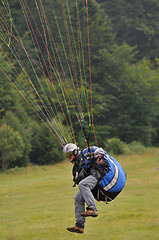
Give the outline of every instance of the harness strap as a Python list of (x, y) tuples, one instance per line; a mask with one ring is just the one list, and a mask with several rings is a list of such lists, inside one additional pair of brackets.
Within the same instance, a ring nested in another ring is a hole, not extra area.
[[(87, 157), (88, 158), (92, 159), (94, 156), (93, 148), (91, 147), (89, 147), (90, 152), (83, 153), (83, 152), (86, 148), (82, 150), (82, 154), (87, 161)], [(91, 151), (92, 149), (92, 153)]]

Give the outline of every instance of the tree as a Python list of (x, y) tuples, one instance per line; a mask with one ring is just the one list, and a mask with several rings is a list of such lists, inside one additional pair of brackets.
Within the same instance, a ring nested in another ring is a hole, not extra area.
[(150, 61), (144, 59), (143, 61), (137, 64), (132, 65), (126, 64), (125, 71), (122, 76), (122, 84), (121, 86), (122, 90), (118, 98), (118, 111), (115, 116), (113, 123), (116, 133), (122, 140), (126, 142), (130, 142), (135, 140), (143, 143), (147, 146), (151, 145), (153, 141), (154, 133), (156, 130), (157, 126), (154, 126), (155, 119), (159, 116), (159, 83), (158, 72)]
[(117, 120), (118, 122), (117, 115), (119, 111), (119, 115), (121, 114), (119, 106), (119, 98), (122, 93), (123, 89), (123, 75), (125, 71), (125, 67), (126, 63), (131, 65), (134, 61), (135, 49), (131, 47), (126, 44), (121, 45), (123, 46), (118, 46), (114, 44), (114, 48), (110, 51), (111, 50), (106, 48), (99, 51), (99, 52), (96, 64), (96, 69), (98, 78), (96, 79), (96, 83), (93, 84), (93, 88), (94, 118), (94, 122), (98, 125), (97, 128), (99, 135), (103, 138), (116, 136), (117, 132), (115, 131), (116, 127), (115, 126)]
[(12, 164), (15, 160), (23, 155), (24, 145), (22, 138), (18, 132), (13, 130), (11, 127), (6, 124), (3, 124), (0, 128), (0, 140), (1, 138), (0, 144), (0, 148), (1, 158), (0, 156), (1, 163), (1, 167), (2, 171), (4, 171), (8, 168), (10, 164)]
[(33, 132), (32, 145), (32, 149), (30, 153), (30, 159), (32, 163), (42, 165), (47, 164), (51, 164), (59, 162), (63, 160), (62, 150), (60, 144), (59, 146), (56, 140), (53, 136), (48, 130), (42, 122), (41, 124), (37, 125), (37, 123), (34, 127)]
[(159, 54), (159, 30), (158, 32), (159, 24), (159, 1), (157, 0), (126, 0), (97, 0), (105, 10), (105, 12), (110, 18), (112, 22), (113, 29), (116, 34), (116, 39), (120, 45), (125, 41), (131, 46), (137, 46), (138, 51), (137, 58), (140, 60), (145, 57), (149, 59), (155, 59)]
[(10, 111), (7, 111), (1, 122), (1, 124), (7, 124), (7, 126), (9, 126), (15, 131), (19, 133), (22, 139), (24, 144), (23, 153), (21, 156), (22, 157), (17, 158), (15, 162), (11, 166), (11, 167), (15, 167), (15, 165), (20, 167), (21, 166), (25, 166), (28, 164), (29, 160), (29, 154), (31, 150), (32, 131), (32, 125), (33, 123), (31, 119), (26, 115), (25, 116), (25, 121), (22, 116), (21, 119), (15, 115), (17, 114)]
[[(7, 110), (8, 111), (9, 110), (17, 113), (18, 117), (22, 119), (22, 118), (25, 119), (26, 114), (23, 105), (24, 105), (24, 101), (23, 99), (18, 92), (11, 82), (11, 81), (15, 82), (14, 81), (15, 74), (11, 65), (7, 60), (4, 54), (0, 51), (0, 118), (1, 120), (3, 118)], [(3, 71), (1, 71), (2, 68)], [(6, 75), (4, 74), (5, 72), (6, 74)]]

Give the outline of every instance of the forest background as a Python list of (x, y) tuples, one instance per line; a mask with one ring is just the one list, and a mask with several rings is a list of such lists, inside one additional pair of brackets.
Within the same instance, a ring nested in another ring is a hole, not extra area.
[[(135, 142), (145, 147), (154, 146), (158, 146), (159, 140), (159, 52), (159, 4), (158, 0), (110, 0), (89, 0), (89, 7), (90, 46), (91, 50), (92, 80), (94, 119), (94, 123), (99, 145), (109, 150), (114, 150), (114, 153), (122, 153), (128, 150), (128, 146), (132, 146)], [(62, 151), (61, 147), (53, 136), (42, 122), (36, 116), (2, 72), (0, 72), (0, 169), (4, 171), (9, 168), (26, 166), (31, 163), (43, 165), (58, 162), (63, 160)], [(23, 14), (20, 7), (18, 0), (8, 0), (9, 3), (16, 17), (14, 20), (17, 24), (19, 32), (24, 32), (24, 23), (21, 19)], [(78, 144), (83, 147), (84, 139), (82, 131), (78, 130), (78, 121), (75, 125)], [(30, 50), (34, 47), (27, 37), (28, 32), (27, 27), (22, 39)], [(90, 143), (95, 144), (91, 139), (92, 133), (90, 131)], [(23, 63), (27, 66), (27, 59), (23, 59)], [(0, 40), (1, 46), (5, 48), (3, 41)], [(29, 2), (31, 9), (32, 1)], [(3, 60), (0, 64), (3, 65)]]

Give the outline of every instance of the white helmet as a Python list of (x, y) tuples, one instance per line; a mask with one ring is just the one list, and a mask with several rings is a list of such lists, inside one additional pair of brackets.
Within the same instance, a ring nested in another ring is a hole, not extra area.
[(104, 152), (103, 148), (99, 147), (101, 148), (97, 148), (94, 153), (94, 158), (96, 159), (101, 156), (104, 156), (105, 154), (105, 150)]
[(75, 157), (78, 153), (79, 149), (80, 148), (76, 147), (78, 146), (72, 143), (69, 143), (65, 145), (63, 149), (63, 153), (66, 158), (71, 157), (74, 153)]

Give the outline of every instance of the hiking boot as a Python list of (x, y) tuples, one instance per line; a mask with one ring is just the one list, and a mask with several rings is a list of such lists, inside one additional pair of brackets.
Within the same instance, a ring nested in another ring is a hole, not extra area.
[(71, 232), (80, 233), (80, 234), (84, 233), (84, 228), (80, 228), (76, 226), (72, 227), (68, 227), (67, 230)]
[(95, 211), (91, 209), (87, 209), (87, 211), (82, 213), (81, 212), (81, 216), (86, 217), (90, 216), (93, 217), (97, 217), (98, 215), (97, 211)]

